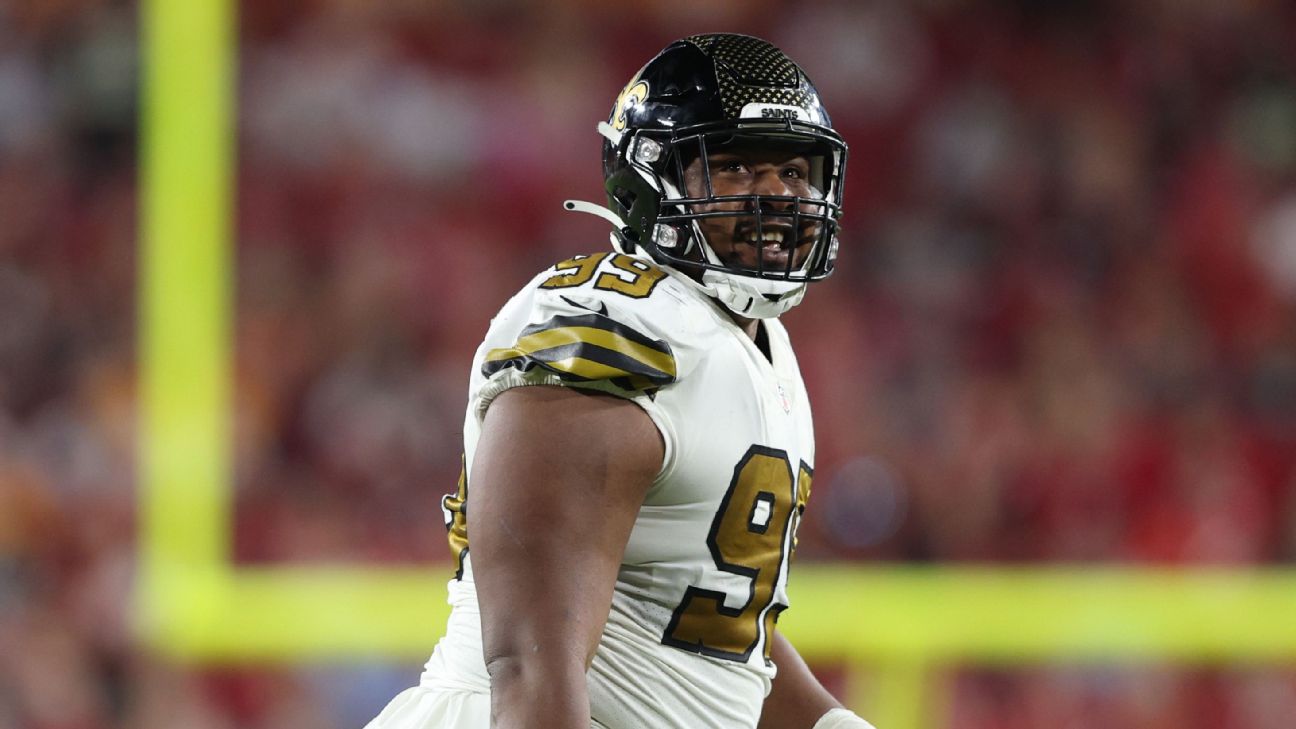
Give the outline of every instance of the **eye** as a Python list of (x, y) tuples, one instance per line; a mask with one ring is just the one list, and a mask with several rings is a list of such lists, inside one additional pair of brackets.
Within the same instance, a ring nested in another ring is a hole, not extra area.
[(722, 159), (712, 162), (713, 170), (717, 172), (732, 173), (741, 173), (746, 170), (746, 166), (741, 160), (735, 159)]

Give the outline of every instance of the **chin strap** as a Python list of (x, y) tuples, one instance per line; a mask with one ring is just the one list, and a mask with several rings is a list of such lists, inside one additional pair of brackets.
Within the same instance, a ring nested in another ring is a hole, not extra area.
[(618, 131), (605, 121), (599, 121), (596, 127), (599, 134), (610, 141), (614, 147), (620, 144), (623, 134), (622, 132)]
[(627, 254), (622, 238), (628, 237), (631, 232), (628, 226), (613, 212), (605, 207), (584, 201), (576, 200), (567, 200), (562, 204), (567, 211), (588, 213), (603, 219), (612, 224), (616, 231), (610, 235), (611, 245), (618, 253)]
[(629, 227), (615, 213), (605, 207), (589, 202), (577, 200), (566, 200), (563, 204), (564, 208), (569, 211), (586, 213), (594, 215), (607, 221), (619, 230)]

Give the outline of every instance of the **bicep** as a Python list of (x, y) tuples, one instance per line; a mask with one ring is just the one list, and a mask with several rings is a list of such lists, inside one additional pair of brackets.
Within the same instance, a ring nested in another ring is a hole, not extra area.
[(472, 486), (468, 495), (470, 553), (482, 615), (483, 640), (487, 661), (502, 656), (534, 656), (543, 661), (577, 660), (587, 666), (605, 621), (620, 561), (641, 502), (662, 463), (663, 446), (658, 432), (646, 413), (631, 401), (559, 387), (521, 387), (502, 393), (488, 410), (474, 457)]

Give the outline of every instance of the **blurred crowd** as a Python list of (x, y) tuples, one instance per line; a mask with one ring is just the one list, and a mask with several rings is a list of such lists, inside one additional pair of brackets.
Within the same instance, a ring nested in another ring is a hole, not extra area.
[[(451, 574), (438, 500), (455, 486), (469, 362), (491, 316), (534, 272), (564, 257), (606, 249), (606, 225), (562, 211), (562, 199), (602, 200), (597, 124), (636, 69), (672, 38), (717, 29), (761, 35), (787, 50), (813, 77), (850, 149), (841, 266), (786, 318), (815, 408), (819, 449), (812, 500), (797, 552), (802, 561), (1292, 566), (1296, 559), (1296, 8), (1278, 0), (1018, 0), (648, 3), (285, 0), (240, 7), (234, 438), (235, 558), (242, 563), (355, 562), (426, 564), (430, 581)], [(359, 727), (393, 692), (415, 680), (417, 665), (176, 668), (137, 648), (129, 628), (135, 539), (138, 7), (113, 0), (13, 0), (0, 5), (0, 729)], [(1296, 723), (1296, 668), (1062, 665), (1019, 669), (952, 667), (941, 679), (950, 729), (1062, 727), (1288, 729)]]

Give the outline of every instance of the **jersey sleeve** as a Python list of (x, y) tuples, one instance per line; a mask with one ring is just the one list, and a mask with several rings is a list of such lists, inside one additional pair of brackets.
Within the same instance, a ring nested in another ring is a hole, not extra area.
[(630, 296), (617, 290), (568, 285), (552, 271), (537, 278), (500, 312), (477, 355), (475, 378), (480, 384), (474, 396), (474, 412), (480, 424), (493, 398), (513, 387), (532, 385), (564, 386), (596, 391), (632, 400), (647, 412), (661, 433), (668, 452), (667, 464), (674, 451), (674, 431), (668, 415), (655, 403), (658, 391), (675, 383), (680, 375), (677, 343), (672, 342), (670, 305), (647, 292), (642, 296)]
[(609, 314), (606, 305), (597, 311), (558, 295), (561, 304), (553, 302), (551, 294), (537, 309), (537, 320), (524, 327), (510, 346), (488, 349), (481, 364), (481, 374), (487, 379), (508, 368), (525, 374), (534, 371), (542, 378), (556, 378), (563, 384), (596, 388), (628, 395), (635, 393), (653, 394), (658, 388), (673, 383), (676, 377), (676, 362), (670, 342), (643, 333), (639, 328)]

